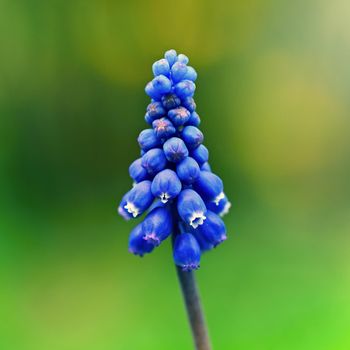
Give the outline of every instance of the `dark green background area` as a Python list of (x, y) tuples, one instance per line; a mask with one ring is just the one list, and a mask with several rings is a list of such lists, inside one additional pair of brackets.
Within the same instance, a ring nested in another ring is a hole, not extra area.
[(215, 350), (346, 350), (350, 348), (350, 221), (349, 97), (350, 83), (350, 5), (345, 1), (177, 1), (75, 1), (1, 0), (0, 9), (0, 348), (6, 350), (154, 350), (191, 349), (192, 344), (168, 242), (141, 260), (127, 252), (127, 235), (135, 223), (123, 221), (116, 213), (118, 202), (131, 185), (127, 170), (130, 162), (139, 156), (136, 136), (146, 125), (143, 118), (148, 99), (143, 88), (151, 78), (151, 64), (171, 47), (187, 55), (198, 73), (196, 100), (213, 170), (223, 178), (226, 192), (232, 202), (232, 209), (226, 220), (229, 238), (222, 246), (204, 255), (197, 275)]

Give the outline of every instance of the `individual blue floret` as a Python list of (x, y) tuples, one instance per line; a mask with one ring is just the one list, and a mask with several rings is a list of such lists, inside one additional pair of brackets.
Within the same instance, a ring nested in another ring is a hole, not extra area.
[(154, 76), (163, 75), (169, 77), (170, 73), (170, 67), (169, 62), (165, 59), (161, 59), (157, 61), (152, 65), (152, 69)]
[(170, 66), (172, 66), (177, 60), (177, 55), (176, 51), (172, 49), (173, 50), (170, 50), (166, 51), (164, 56), (167, 61), (168, 61)]
[(202, 225), (206, 218), (206, 214), (207, 210), (205, 205), (202, 199), (197, 192), (191, 189), (186, 189), (181, 191), (178, 197), (177, 208), (179, 214), (182, 220), (187, 224), (196, 229), (198, 226)]
[(177, 96), (182, 99), (182, 98), (191, 97), (193, 96), (196, 88), (196, 85), (190, 80), (184, 80), (175, 85), (174, 90)]
[(179, 126), (183, 125), (189, 120), (191, 115), (189, 111), (186, 108), (182, 107), (177, 107), (179, 108), (172, 109), (168, 111), (168, 117), (172, 122), (174, 126)]
[(181, 101), (179, 97), (177, 95), (173, 94), (168, 94), (163, 96), (162, 95), (161, 102), (163, 107), (168, 110), (178, 107), (181, 105)]
[(201, 171), (200, 175), (196, 181), (194, 182), (193, 187), (200, 195), (205, 201), (212, 202), (218, 205), (220, 201), (225, 196), (223, 190), (223, 183), (221, 179), (216, 175), (210, 172), (205, 171)]
[(199, 145), (199, 146), (191, 151), (191, 156), (197, 161), (199, 165), (202, 165), (208, 161), (209, 157), (209, 152), (207, 148), (203, 145)]
[(190, 117), (187, 122), (187, 125), (195, 126), (198, 127), (199, 126), (201, 121), (199, 115), (194, 111), (193, 111), (190, 116)]
[(176, 130), (174, 126), (171, 121), (167, 118), (164, 117), (153, 121), (152, 126), (156, 136), (159, 139), (167, 138), (175, 134)]
[(196, 104), (193, 98), (191, 97), (186, 97), (182, 99), (181, 102), (184, 107), (192, 113), (193, 112), (196, 110)]
[(122, 201), (119, 207), (124, 212), (125, 216), (134, 217), (134, 218), (142, 214), (152, 204), (154, 197), (151, 191), (151, 181), (146, 180), (137, 184), (124, 196)]
[(160, 142), (154, 130), (152, 129), (146, 129), (140, 133), (137, 140), (141, 149), (145, 151), (147, 151), (160, 145)]
[(173, 255), (175, 264), (181, 267), (183, 271), (188, 271), (195, 270), (199, 268), (201, 253), (200, 247), (197, 241), (193, 235), (189, 233), (181, 233), (176, 237), (174, 245)]
[(142, 165), (142, 159), (140, 158), (131, 163), (131, 164), (129, 167), (129, 174), (132, 179), (137, 183), (148, 179), (149, 177), (149, 175), (147, 171)]
[(172, 137), (165, 142), (163, 146), (164, 153), (168, 161), (175, 163), (177, 163), (184, 159), (184, 158), (188, 156), (189, 153), (187, 148), (183, 140), (177, 137)]
[(200, 145), (203, 141), (204, 137), (203, 134), (197, 127), (193, 126), (186, 126), (182, 131), (181, 136), (184, 141), (189, 149), (194, 149)]
[(157, 173), (165, 168), (167, 164), (167, 160), (164, 153), (162, 149), (155, 148), (148, 151), (142, 156), (142, 165), (147, 171), (150, 175), (156, 175)]
[(176, 171), (179, 178), (184, 184), (188, 185), (193, 183), (199, 177), (200, 173), (200, 169), (198, 164), (194, 159), (190, 157), (186, 157), (186, 158), (181, 161), (181, 162), (177, 164)]
[(182, 185), (180, 180), (177, 175), (174, 171), (169, 169), (165, 169), (157, 174), (152, 181), (151, 190), (154, 197), (159, 197), (162, 203), (167, 203), (171, 199), (175, 199), (182, 189)]
[(172, 216), (170, 210), (166, 207), (157, 207), (149, 212), (145, 218), (142, 224), (142, 230), (144, 235), (144, 239), (149, 243), (155, 246), (159, 246), (161, 242), (167, 238), (171, 233), (173, 229), (173, 223)]
[(207, 242), (215, 247), (227, 239), (226, 230), (225, 224), (220, 217), (216, 214), (208, 210), (206, 213), (206, 219), (201, 226), (196, 227), (196, 232), (204, 238)]
[(148, 117), (151, 122), (156, 119), (166, 115), (166, 112), (161, 102), (151, 102), (147, 107), (147, 111)]
[(144, 254), (149, 253), (154, 249), (154, 245), (149, 243), (144, 238), (144, 234), (142, 228), (142, 223), (136, 226), (131, 232), (129, 236), (129, 252), (135, 255), (138, 255), (142, 257)]

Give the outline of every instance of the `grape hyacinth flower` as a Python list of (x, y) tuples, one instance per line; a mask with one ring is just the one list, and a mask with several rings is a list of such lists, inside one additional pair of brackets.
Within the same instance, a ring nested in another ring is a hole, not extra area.
[(192, 271), (199, 268), (202, 253), (211, 250), (227, 238), (225, 225), (221, 217), (227, 213), (231, 205), (224, 192), (223, 183), (219, 176), (213, 173), (209, 164), (209, 151), (203, 144), (204, 136), (199, 127), (201, 119), (196, 110), (197, 106), (193, 98), (196, 87), (197, 72), (189, 64), (188, 57), (173, 50), (168, 50), (164, 57), (153, 64), (152, 69), (154, 77), (145, 87), (145, 92), (152, 99), (146, 109), (145, 120), (149, 127), (140, 132), (137, 140), (141, 150), (141, 157), (132, 162), (129, 168), (129, 174), (134, 184), (132, 189), (124, 195), (117, 211), (126, 220), (146, 214), (141, 223), (135, 226), (129, 237), (129, 251), (133, 254), (140, 256), (150, 253), (171, 235), (173, 244), (173, 256), (189, 315), (197, 349), (209, 349), (210, 347), (195, 281)]

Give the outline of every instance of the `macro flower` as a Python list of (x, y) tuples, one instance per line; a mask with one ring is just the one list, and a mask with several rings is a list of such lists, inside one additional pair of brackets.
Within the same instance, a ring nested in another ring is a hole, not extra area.
[(145, 215), (140, 223), (135, 226), (129, 237), (129, 252), (141, 256), (150, 253), (172, 234), (173, 238), (173, 256), (175, 264), (185, 271), (198, 270), (202, 253), (212, 249), (224, 241), (227, 237), (225, 225), (221, 217), (227, 214), (231, 205), (224, 192), (223, 183), (219, 176), (213, 173), (209, 164), (209, 151), (203, 144), (204, 136), (199, 127), (201, 120), (196, 110), (197, 106), (193, 98), (196, 87), (197, 74), (194, 68), (188, 65), (189, 59), (185, 54), (177, 54), (175, 50), (168, 50), (163, 57), (152, 64), (153, 79), (145, 86), (145, 92), (151, 99), (146, 109), (145, 120), (149, 127), (139, 133), (137, 140), (141, 151), (141, 157), (132, 162), (129, 168), (129, 174), (133, 181), (133, 188), (123, 196), (118, 208), (118, 213), (127, 220)]

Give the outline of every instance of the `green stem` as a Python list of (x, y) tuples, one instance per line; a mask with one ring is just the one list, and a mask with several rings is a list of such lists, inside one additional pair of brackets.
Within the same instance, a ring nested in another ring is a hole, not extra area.
[(193, 337), (195, 345), (195, 349), (200, 350), (210, 350), (211, 346), (202, 308), (199, 294), (196, 281), (195, 276), (193, 271), (182, 271), (181, 267), (176, 266), (178, 278), (181, 286), (182, 292), (186, 307), (189, 321), (191, 326), (192, 332)]

